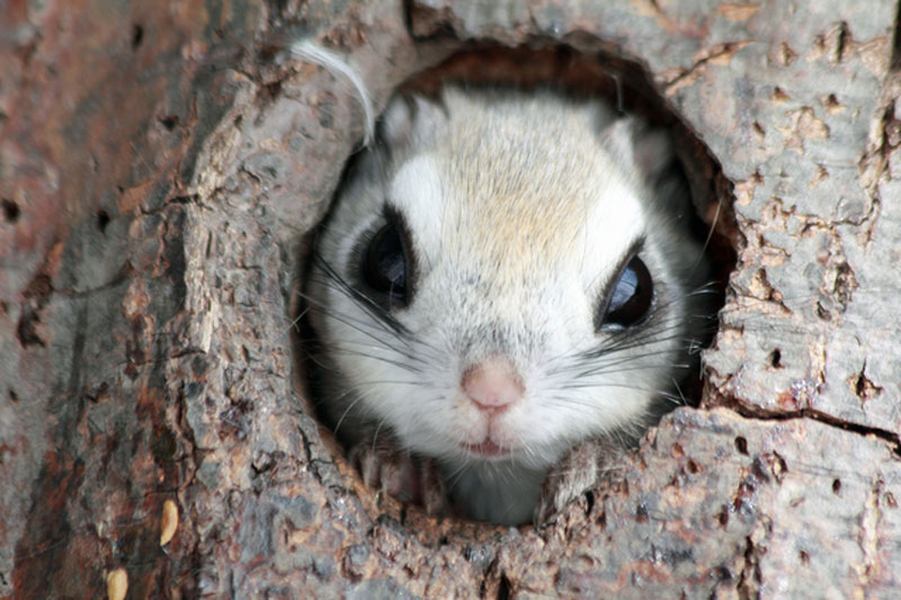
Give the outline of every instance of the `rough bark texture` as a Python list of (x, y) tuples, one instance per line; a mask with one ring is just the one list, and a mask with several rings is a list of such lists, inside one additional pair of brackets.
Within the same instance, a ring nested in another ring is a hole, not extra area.
[[(215, 595), (295, 597), (538, 596), (551, 594), (638, 597), (891, 597), (901, 588), (901, 328), (895, 303), (901, 291), (901, 108), (895, 28), (898, 6), (888, 1), (718, 3), (689, 0), (619, 2), (430, 0), (82, 2), (13, 0), (0, 13), (0, 597), (95, 597), (106, 593), (108, 572), (126, 570), (130, 597)], [(295, 387), (289, 316), (302, 234), (318, 220), (362, 129), (361, 111), (348, 83), (282, 52), (287, 42), (312, 38), (350, 57), (379, 103), (402, 81), (473, 40), (504, 45), (566, 43), (586, 52), (603, 50), (644, 65), (655, 88), (711, 152), (734, 187), (737, 258), (714, 347), (707, 352), (705, 393), (700, 409), (678, 409), (647, 436), (622, 480), (597, 489), (544, 527), (509, 529), (432, 519), (365, 490), (305, 410)], [(172, 541), (160, 546), (164, 501), (174, 500), (180, 519)]]

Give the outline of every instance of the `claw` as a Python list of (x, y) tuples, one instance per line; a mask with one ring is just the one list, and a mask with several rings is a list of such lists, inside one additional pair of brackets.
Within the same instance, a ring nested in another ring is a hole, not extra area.
[(622, 457), (625, 448), (609, 440), (597, 439), (584, 442), (576, 446), (564, 460), (550, 471), (542, 489), (541, 495), (535, 511), (535, 524), (541, 524), (547, 521), (586, 492), (598, 484), (602, 472), (610, 469), (618, 458)]
[(446, 495), (442, 477), (437, 465), (433, 460), (414, 456), (409, 451), (401, 449), (392, 441), (380, 436), (378, 445), (374, 445), (371, 439), (363, 439), (348, 450), (348, 460), (361, 474), (364, 484), (368, 487), (388, 494), (403, 502), (421, 505), (428, 514), (442, 514), (446, 508)]

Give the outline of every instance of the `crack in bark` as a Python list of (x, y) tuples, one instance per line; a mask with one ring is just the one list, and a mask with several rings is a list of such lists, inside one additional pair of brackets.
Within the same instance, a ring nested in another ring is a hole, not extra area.
[(890, 69), (895, 72), (901, 72), (901, 3), (899, 3), (894, 23), (893, 34), (892, 51), (890, 63)]
[(720, 60), (727, 60), (738, 51), (750, 43), (749, 41), (737, 41), (733, 42), (725, 42), (718, 44), (708, 50), (708, 54), (697, 60), (693, 64), (670, 80), (665, 83), (664, 95), (669, 97), (681, 88), (692, 84), (695, 77), (699, 76), (701, 71), (707, 64)]
[(759, 593), (760, 575), (758, 560), (754, 543), (750, 535), (745, 538), (746, 545), (744, 555), (744, 564), (740, 572), (736, 587), (739, 597), (743, 600), (758, 597)]
[(781, 412), (748, 405), (739, 399), (734, 398), (722, 398), (720, 405), (730, 408), (744, 418), (763, 421), (787, 421), (799, 419), (810, 419), (834, 428), (864, 436), (871, 435), (880, 439), (888, 444), (892, 453), (901, 460), (901, 437), (896, 433), (876, 427), (849, 422), (829, 414), (809, 407), (791, 411)]

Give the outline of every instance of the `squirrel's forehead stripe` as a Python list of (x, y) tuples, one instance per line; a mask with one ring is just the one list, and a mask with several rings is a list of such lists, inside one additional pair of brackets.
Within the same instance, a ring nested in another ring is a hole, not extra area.
[(445, 242), (457, 240), (460, 253), (511, 267), (510, 277), (520, 278), (519, 270), (542, 264), (567, 263), (575, 255), (589, 254), (589, 264), (583, 264), (592, 277), (620, 262), (622, 253), (644, 229), (644, 217), (635, 183), (624, 173), (599, 142), (591, 113), (583, 108), (520, 101), (516, 111), (507, 105), (477, 110), (468, 102), (449, 98), (449, 119), (445, 125), (448, 143), (431, 153), (428, 160), (413, 159), (416, 167), (429, 175), (419, 177), (433, 182), (417, 201), (439, 200), (433, 216), (441, 221)]

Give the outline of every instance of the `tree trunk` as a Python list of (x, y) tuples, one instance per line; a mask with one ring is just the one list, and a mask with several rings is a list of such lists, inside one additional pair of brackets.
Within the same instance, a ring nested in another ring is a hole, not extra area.
[[(887, 1), (720, 3), (689, 0), (619, 2), (434, 0), (79, 2), (21, 0), (0, 7), (0, 585), (0, 597), (95, 597), (127, 588), (131, 597), (233, 596), (490, 597), (559, 595), (646, 597), (890, 597), (901, 587), (901, 320), (892, 306), (901, 292), (901, 109), (896, 5)], [(542, 527), (505, 528), (434, 518), (368, 491), (303, 404), (289, 329), (302, 237), (319, 219), (363, 128), (359, 101), (349, 83), (284, 51), (303, 37), (348, 57), (379, 105), (407, 78), (477, 40), (484, 45), (549, 47), (564, 43), (593, 57), (597, 52), (644, 66), (651, 85), (712, 154), (717, 197), (733, 204), (737, 258), (713, 347), (706, 352), (702, 406), (675, 410), (647, 435), (622, 479), (602, 486)]]

